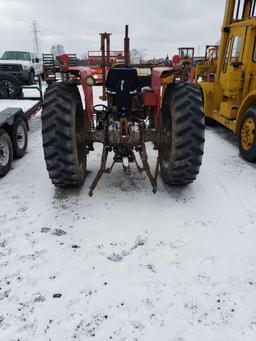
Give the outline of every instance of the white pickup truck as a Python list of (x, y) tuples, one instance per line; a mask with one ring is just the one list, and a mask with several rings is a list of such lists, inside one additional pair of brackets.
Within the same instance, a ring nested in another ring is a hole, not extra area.
[(0, 72), (6, 72), (15, 76), (24, 83), (31, 84), (35, 84), (35, 76), (43, 75), (43, 65), (41, 61), (36, 57), (35, 53), (19, 51), (5, 51), (0, 59)]

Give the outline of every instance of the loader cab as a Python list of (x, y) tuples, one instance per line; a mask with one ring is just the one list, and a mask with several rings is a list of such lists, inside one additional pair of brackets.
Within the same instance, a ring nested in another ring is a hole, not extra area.
[(193, 64), (194, 58), (194, 53), (195, 55), (194, 48), (192, 47), (181, 47), (177, 49), (179, 50), (179, 55), (181, 58), (183, 63), (192, 64)]
[(222, 89), (223, 97), (220, 106), (220, 111), (223, 116), (229, 119), (233, 120), (237, 117), (241, 103), (248, 93), (255, 88), (256, 65), (256, 61), (254, 57), (256, 44), (255, 45), (256, 35), (256, 14), (255, 1), (241, 1), (237, 0), (234, 10), (232, 23), (224, 28), (224, 34), (226, 37), (225, 52), (219, 66), (219, 82)]
[(216, 81), (211, 84), (204, 82), (200, 83), (200, 87), (202, 88), (204, 97), (204, 108), (206, 116), (215, 119), (220, 123), (226, 126), (233, 131), (237, 131), (237, 126), (241, 105), (250, 91), (256, 90), (256, 0), (227, 0), (226, 8), (223, 27), (217, 67)]
[(217, 64), (219, 54), (219, 50), (220, 46), (218, 45), (206, 45), (205, 50), (204, 63), (207, 64)]

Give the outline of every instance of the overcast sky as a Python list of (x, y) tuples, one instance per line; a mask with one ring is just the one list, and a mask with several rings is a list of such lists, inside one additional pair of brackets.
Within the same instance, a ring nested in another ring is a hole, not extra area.
[(225, 0), (111, 0), (0, 0), (0, 53), (6, 50), (33, 50), (32, 36), (30, 32), (32, 20), (36, 20), (40, 28), (40, 34), (41, 48), (43, 52), (49, 52), (52, 45), (59, 43), (64, 45), (66, 53), (85, 53), (89, 50), (99, 49), (99, 32), (112, 32), (111, 43), (111, 49), (123, 49), (124, 24), (129, 24), (131, 48), (146, 49), (147, 57), (173, 55), (178, 47), (187, 45), (194, 46), (197, 52), (201, 45), (201, 53), (205, 44), (213, 44), (219, 40), (225, 5)]

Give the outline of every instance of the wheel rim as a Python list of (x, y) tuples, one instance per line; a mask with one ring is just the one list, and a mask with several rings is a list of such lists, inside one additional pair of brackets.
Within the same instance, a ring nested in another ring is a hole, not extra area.
[(0, 165), (4, 167), (5, 166), (8, 164), (10, 155), (9, 148), (9, 147), (6, 141), (1, 140), (0, 143)]
[(16, 139), (17, 145), (20, 150), (24, 148), (25, 144), (25, 134), (24, 127), (21, 125), (19, 125), (17, 129)]
[(16, 88), (14, 84), (10, 81), (8, 80), (4, 80), (0, 82), (0, 94), (4, 97), (10, 97), (10, 98), (14, 97), (16, 92)]
[(241, 132), (241, 140), (242, 148), (247, 151), (251, 149), (253, 145), (255, 138), (255, 130), (256, 126), (254, 120), (250, 117), (248, 117), (243, 123), (242, 129)]

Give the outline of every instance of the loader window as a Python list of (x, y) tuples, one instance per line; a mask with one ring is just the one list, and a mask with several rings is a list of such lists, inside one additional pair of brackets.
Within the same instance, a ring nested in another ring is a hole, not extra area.
[(246, 1), (244, 0), (240, 1), (242, 0), (236, 0), (236, 2), (234, 10), (233, 18), (236, 20), (241, 20), (243, 18), (243, 14)]
[(251, 17), (252, 17), (256, 16), (256, 0), (253, 0), (253, 2), (251, 10)]
[(253, 62), (256, 63), (256, 38), (255, 40), (254, 46), (253, 57)]
[(226, 55), (224, 61), (222, 70), (224, 74), (227, 70), (227, 68), (229, 59), (231, 46), (232, 38), (230, 38), (227, 45)]
[(236, 62), (238, 62), (239, 61), (240, 53), (242, 45), (242, 37), (240, 36), (236, 36), (234, 39), (231, 58), (231, 63)]
[(236, 0), (233, 17), (234, 20), (240, 20), (245, 19), (249, 17), (254, 17), (256, 13), (256, 0)]

